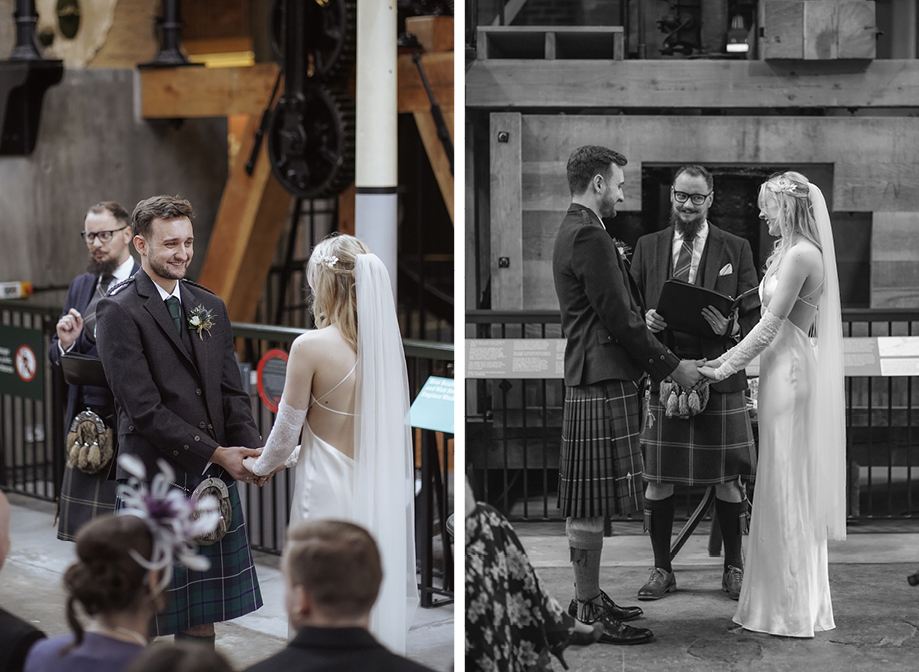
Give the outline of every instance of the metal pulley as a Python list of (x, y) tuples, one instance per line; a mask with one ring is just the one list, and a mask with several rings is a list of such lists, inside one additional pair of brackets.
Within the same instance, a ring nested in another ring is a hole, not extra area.
[(354, 65), (356, 54), (356, 3), (352, 0), (325, 0), (299, 1), (296, 7), (291, 7), (288, 0), (275, 0), (270, 17), (269, 35), (271, 48), (276, 60), (281, 67), (287, 68), (287, 45), (291, 43), (291, 28), (295, 29), (296, 38), (304, 47), (300, 65), (307, 79), (326, 82), (334, 78), (344, 70)]
[(355, 111), (354, 102), (345, 95), (336, 93), (324, 87), (310, 86), (295, 95), (284, 94), (278, 102), (272, 115), (268, 135), (268, 155), (274, 175), (288, 192), (299, 198), (319, 198), (338, 195), (353, 182), (355, 153), (354, 130)]

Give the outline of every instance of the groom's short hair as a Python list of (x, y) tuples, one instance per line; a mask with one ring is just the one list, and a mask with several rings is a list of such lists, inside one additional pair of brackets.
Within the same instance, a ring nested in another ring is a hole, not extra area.
[(572, 197), (583, 194), (588, 188), (592, 179), (598, 174), (602, 174), (608, 178), (613, 164), (623, 167), (628, 163), (625, 156), (614, 150), (605, 147), (588, 145), (577, 148), (570, 156), (567, 165), (567, 177), (570, 191)]
[(194, 210), (189, 201), (176, 197), (161, 195), (139, 201), (132, 214), (133, 234), (146, 238), (150, 237), (153, 219), (161, 219), (167, 221), (182, 218), (188, 218), (190, 222), (195, 216)]
[(338, 619), (360, 618), (369, 613), (378, 597), (383, 575), (379, 550), (371, 534), (362, 527), (349, 522), (334, 520), (303, 521), (289, 528), (285, 553), (286, 570), (291, 586), (300, 586), (309, 594), (315, 607), (326, 616)]

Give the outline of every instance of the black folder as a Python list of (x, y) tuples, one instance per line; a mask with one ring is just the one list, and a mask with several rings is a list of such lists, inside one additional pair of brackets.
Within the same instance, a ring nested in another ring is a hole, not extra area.
[(713, 306), (727, 318), (748, 295), (758, 291), (758, 287), (751, 288), (735, 299), (716, 291), (675, 279), (665, 281), (656, 310), (666, 322), (669, 329), (705, 338), (714, 338), (715, 335), (702, 313), (703, 308)]
[(62, 369), (65, 381), (70, 385), (88, 385), (109, 388), (100, 358), (77, 353), (65, 353), (61, 358)]

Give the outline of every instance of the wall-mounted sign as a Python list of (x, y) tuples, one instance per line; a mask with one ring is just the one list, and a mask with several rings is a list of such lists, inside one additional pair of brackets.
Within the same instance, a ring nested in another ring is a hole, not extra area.
[(257, 370), (257, 387), (260, 398), (267, 408), (273, 412), (277, 413), (283, 390), (286, 377), (286, 369), (288, 358), (288, 354), (282, 350), (272, 349), (265, 353), (259, 362)]
[(40, 401), (44, 400), (44, 353), (42, 330), (7, 326), (0, 326), (0, 393)]

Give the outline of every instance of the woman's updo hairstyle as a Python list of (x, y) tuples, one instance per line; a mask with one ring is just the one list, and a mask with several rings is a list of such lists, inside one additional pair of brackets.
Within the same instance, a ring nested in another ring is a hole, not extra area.
[(798, 237), (803, 237), (820, 248), (821, 246), (812, 204), (810, 197), (810, 182), (805, 176), (795, 171), (788, 171), (774, 174), (760, 187), (759, 204), (762, 209), (767, 199), (772, 197), (779, 206), (778, 221), (781, 238), (776, 242), (773, 250), (766, 263), (767, 270), (781, 259)]
[(311, 300), (312, 313), (317, 327), (322, 328), (334, 322), (338, 327), (344, 338), (356, 348), (357, 344), (357, 316), (355, 274), (356, 255), (370, 253), (369, 249), (361, 240), (346, 234), (332, 235), (316, 245), (309, 260), (307, 270), (307, 280), (312, 291)]
[(146, 584), (147, 571), (132, 558), (131, 549), (148, 561), (152, 557), (153, 539), (145, 521), (133, 515), (106, 514), (95, 518), (80, 529), (74, 542), (78, 560), (68, 567), (63, 576), (64, 586), (68, 594), (66, 618), (76, 637), (73, 646), (78, 646), (83, 641), (83, 627), (77, 617), (76, 604), (89, 616), (125, 611), (137, 605), (149, 595)]

